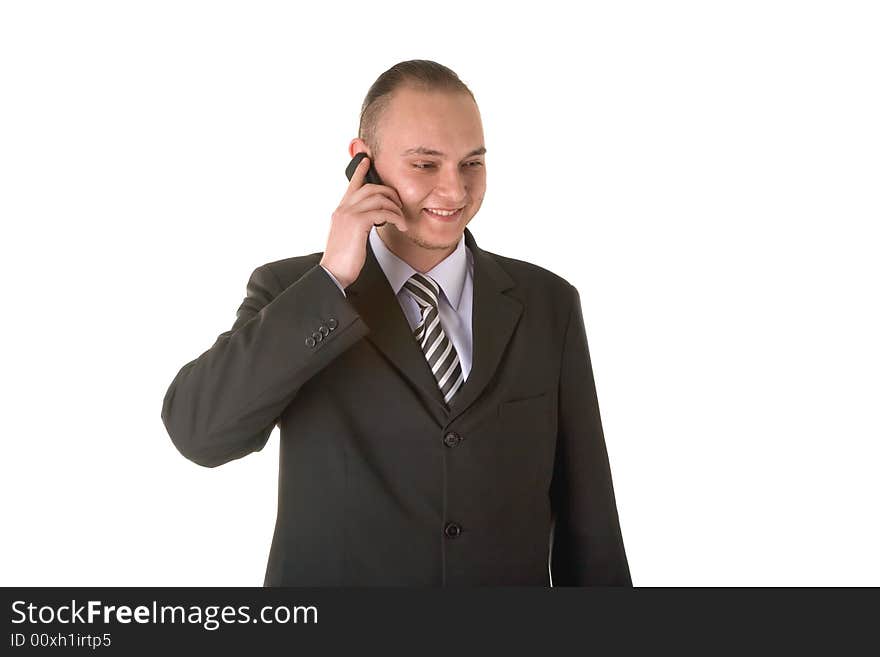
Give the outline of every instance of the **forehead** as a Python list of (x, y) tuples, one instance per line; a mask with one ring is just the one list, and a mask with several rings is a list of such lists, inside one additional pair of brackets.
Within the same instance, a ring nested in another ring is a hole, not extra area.
[(453, 157), (469, 152), (484, 142), (481, 120), (477, 106), (467, 93), (457, 92), (422, 91), (409, 88), (402, 88), (395, 92), (377, 127), (384, 150), (386, 146), (392, 153), (399, 154), (417, 147), (425, 147)]

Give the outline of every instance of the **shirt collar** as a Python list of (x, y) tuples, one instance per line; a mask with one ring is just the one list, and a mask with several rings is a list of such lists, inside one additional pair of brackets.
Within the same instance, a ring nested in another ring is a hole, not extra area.
[[(454, 251), (443, 260), (425, 274), (437, 282), (452, 307), (457, 310), (465, 281), (468, 262), (463, 234)], [(387, 248), (378, 233), (374, 225), (369, 234), (370, 245), (377, 260), (396, 295), (416, 270)]]

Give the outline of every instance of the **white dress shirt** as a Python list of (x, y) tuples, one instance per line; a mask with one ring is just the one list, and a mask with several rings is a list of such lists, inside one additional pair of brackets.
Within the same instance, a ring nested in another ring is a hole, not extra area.
[[(467, 380), (472, 364), (473, 255), (466, 246), (462, 235), (456, 249), (442, 261), (425, 274), (437, 282), (441, 290), (439, 302), (439, 317), (442, 328), (451, 341), (458, 355), (464, 379)], [(369, 234), (370, 244), (377, 260), (392, 288), (413, 332), (421, 321), (421, 310), (414, 298), (403, 286), (416, 271), (411, 266), (389, 250), (382, 240), (374, 225)], [(322, 264), (322, 267), (345, 295), (345, 291), (337, 279)]]

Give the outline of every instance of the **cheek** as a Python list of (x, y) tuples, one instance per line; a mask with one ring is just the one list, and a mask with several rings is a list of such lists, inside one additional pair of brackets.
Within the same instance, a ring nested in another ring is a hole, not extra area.
[(425, 198), (431, 191), (430, 186), (411, 181), (405, 181), (398, 184), (395, 188), (403, 203), (406, 207), (419, 209)]

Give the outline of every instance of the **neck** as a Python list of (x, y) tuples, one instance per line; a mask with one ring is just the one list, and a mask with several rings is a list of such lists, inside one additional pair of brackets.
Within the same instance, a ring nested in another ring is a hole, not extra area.
[(385, 225), (377, 228), (378, 235), (387, 248), (398, 257), (420, 273), (425, 273), (429, 271), (455, 251), (458, 244), (458, 239), (454, 244), (443, 246), (424, 245), (413, 241), (404, 233), (398, 231), (396, 227), (389, 222)]

